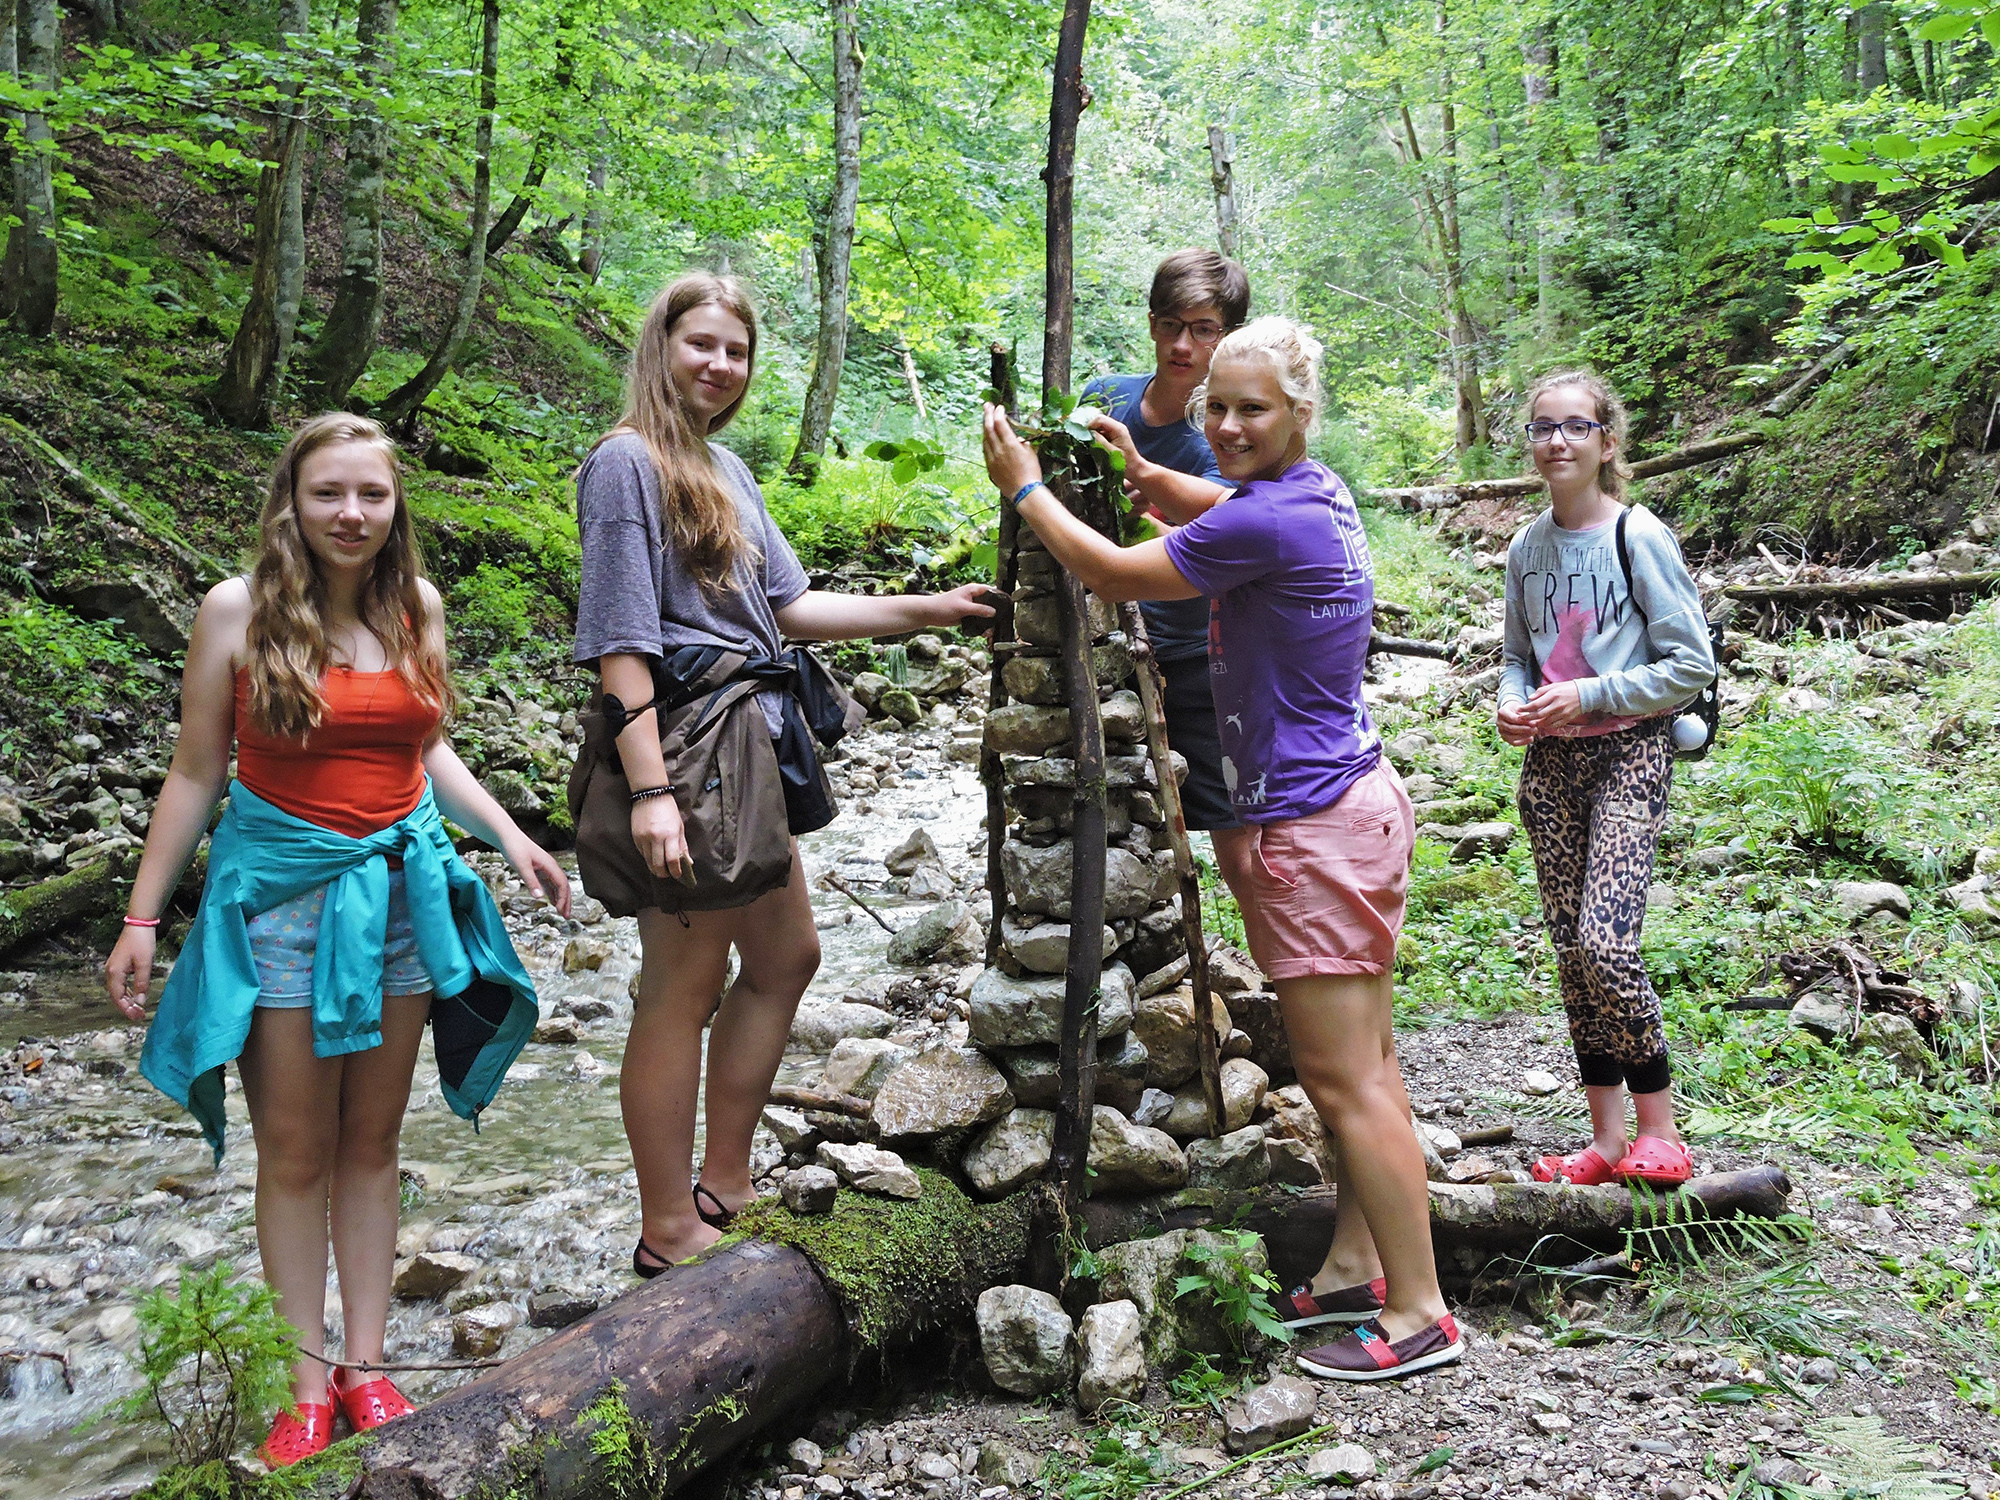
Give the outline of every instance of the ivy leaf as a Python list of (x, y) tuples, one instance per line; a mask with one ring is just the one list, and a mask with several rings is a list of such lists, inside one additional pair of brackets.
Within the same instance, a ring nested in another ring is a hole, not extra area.
[(1113, 447), (1104, 453), (1105, 461), (1114, 475), (1122, 476), (1126, 472), (1127, 463), (1124, 453)]
[(1823, 226), (1832, 226), (1839, 222), (1838, 214), (1831, 207), (1823, 206), (1815, 210), (1813, 217), (1813, 222)]
[(1080, 423), (1070, 420), (1065, 420), (1062, 425), (1062, 430), (1080, 444), (1087, 446), (1093, 443), (1095, 439), (1092, 430)]

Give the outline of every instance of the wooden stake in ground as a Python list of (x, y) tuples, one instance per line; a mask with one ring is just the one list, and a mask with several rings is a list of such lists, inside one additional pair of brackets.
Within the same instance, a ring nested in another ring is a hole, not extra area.
[(1233, 177), (1233, 155), (1226, 131), (1220, 126), (1210, 125), (1207, 130), (1212, 182), (1216, 204), (1219, 246), (1223, 256), (1235, 258), (1238, 253), (1237, 214)]
[[(1059, 1095), (1050, 1166), (1064, 1228), (1074, 1218), (1085, 1196), (1088, 1148), (1095, 1100), (1097, 1005), (1101, 982), (1106, 836), (1106, 796), (1104, 754), (1087, 601), (1080, 581), (1065, 572), (1058, 586), (1061, 651), (1074, 740), (1075, 773), (1070, 931), (1059, 1065)], [(1091, 0), (1065, 0), (1054, 70), (1047, 171), (1045, 326), (1042, 379), (1045, 396), (1069, 389), (1073, 336), (1073, 175), (1077, 131), (1083, 106), (1082, 61)], [(1067, 485), (1058, 480), (1057, 497), (1068, 504)]]
[[(999, 958), (1006, 893), (1002, 853), (1007, 823), (1004, 793), (1004, 770), (999, 753), (988, 743), (981, 744), (980, 775), (986, 791), (987, 825), (987, 879), (991, 917), (988, 928), (984, 961), (987, 968), (995, 968)], [(1003, 502), (1000, 515), (995, 580), (997, 594), (991, 639), (993, 645), (988, 708), (989, 714), (1007, 701), (998, 646), (1014, 637), (1012, 592), (1015, 586), (1019, 517), (1011, 505)], [(1008, 346), (996, 342), (991, 346), (990, 386), (1011, 416), (1014, 408), (1014, 383)]]
[(1201, 912), (1199, 884), (1177, 781), (1173, 774), (1164, 713), (1164, 682), (1139, 610), (1130, 602), (1120, 605), (1121, 625), (1133, 642), (1139, 692), (1146, 718), (1147, 740), (1175, 858), (1189, 963), (1202, 1083), (1210, 1138), (1222, 1136), (1225, 1119), (1219, 1072), (1220, 1057), (1213, 1019), (1213, 1006)]

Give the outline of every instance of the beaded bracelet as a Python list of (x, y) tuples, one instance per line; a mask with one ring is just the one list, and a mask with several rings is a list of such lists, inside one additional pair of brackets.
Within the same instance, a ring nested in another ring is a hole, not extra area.
[(634, 790), (630, 795), (630, 803), (636, 804), (649, 799), (671, 794), (673, 788), (671, 784), (662, 785)]
[(158, 918), (141, 918), (128, 915), (122, 918), (124, 925), (150, 929), (160, 927), (162, 919)]

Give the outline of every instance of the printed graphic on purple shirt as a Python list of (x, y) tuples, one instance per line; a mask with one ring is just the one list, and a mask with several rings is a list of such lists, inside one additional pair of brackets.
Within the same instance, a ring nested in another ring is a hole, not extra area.
[(1305, 816), (1332, 806), (1381, 757), (1380, 739), (1362, 697), (1362, 678), (1373, 611), (1373, 563), (1357, 510), (1343, 482), (1320, 464), (1306, 459), (1274, 480), (1254, 481), (1165, 539), (1168, 555), (1183, 578), (1211, 600), (1210, 664), (1226, 781), (1238, 817), (1260, 824)]

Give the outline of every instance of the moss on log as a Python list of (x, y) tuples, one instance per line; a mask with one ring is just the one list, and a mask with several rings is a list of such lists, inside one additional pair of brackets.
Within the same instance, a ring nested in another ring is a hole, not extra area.
[(102, 916), (114, 909), (123, 899), (127, 887), (122, 860), (107, 858), (29, 886), (0, 891), (0, 954), (34, 938), (44, 936), (68, 926)]

